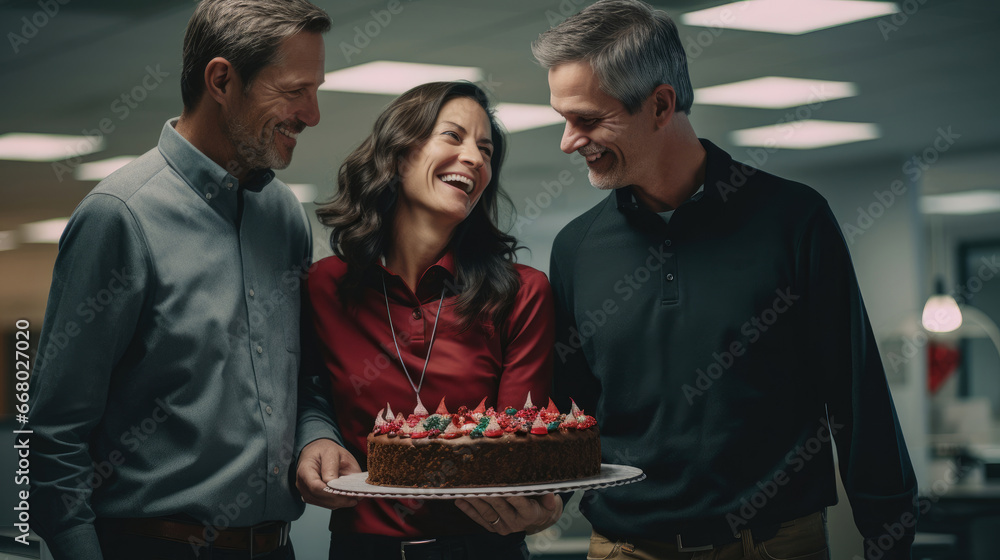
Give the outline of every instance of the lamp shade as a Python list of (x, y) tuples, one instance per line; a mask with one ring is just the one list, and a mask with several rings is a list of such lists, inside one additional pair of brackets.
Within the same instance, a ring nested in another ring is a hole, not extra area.
[(924, 307), (922, 315), (922, 325), (928, 331), (942, 333), (956, 331), (962, 324), (962, 313), (955, 299), (949, 295), (938, 294), (930, 297)]

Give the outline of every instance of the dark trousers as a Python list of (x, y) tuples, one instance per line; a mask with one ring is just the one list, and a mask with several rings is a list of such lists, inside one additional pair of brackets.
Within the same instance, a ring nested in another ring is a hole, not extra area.
[(592, 533), (587, 560), (622, 560), (626, 559), (659, 560), (830, 560), (825, 511), (782, 523), (775, 534), (759, 539), (754, 536), (752, 530), (741, 530), (740, 539), (728, 544), (697, 552), (680, 552), (676, 542), (633, 539), (611, 539), (596, 532)]
[(505, 536), (489, 533), (476, 535), (414, 538), (398, 538), (366, 534), (358, 534), (332, 535), (328, 560), (386, 560), (393, 559), (418, 560), (528, 560), (529, 554), (524, 538), (524, 532)]
[[(117, 532), (104, 528), (98, 519), (97, 530), (104, 560), (251, 560), (249, 552), (217, 549), (210, 546), (200, 547), (191, 543)], [(291, 541), (268, 554), (255, 555), (252, 560), (296, 560)]]

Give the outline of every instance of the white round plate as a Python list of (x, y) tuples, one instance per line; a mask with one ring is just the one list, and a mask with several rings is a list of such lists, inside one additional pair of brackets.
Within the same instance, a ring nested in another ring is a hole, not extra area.
[(625, 465), (602, 464), (600, 474), (590, 477), (560, 482), (539, 484), (495, 487), (435, 488), (416, 488), (394, 487), (370, 485), (366, 481), (368, 472), (357, 473), (338, 478), (328, 484), (329, 491), (334, 494), (363, 498), (399, 498), (452, 499), (464, 497), (521, 496), (611, 487), (638, 482), (647, 477), (639, 468)]

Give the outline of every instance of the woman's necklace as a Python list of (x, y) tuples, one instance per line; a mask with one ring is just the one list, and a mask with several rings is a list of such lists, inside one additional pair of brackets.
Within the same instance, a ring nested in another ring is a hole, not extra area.
[(431, 353), (445, 293), (445, 287), (442, 291), (437, 312), (428, 345), (427, 355), (425, 361), (418, 385), (414, 383), (405, 365), (399, 348), (391, 318), (384, 273), (382, 275), (383, 292), (385, 299), (388, 320), (394, 344), (400, 363), (405, 375), (416, 395), (418, 408), (423, 408), (420, 398), (420, 393)]

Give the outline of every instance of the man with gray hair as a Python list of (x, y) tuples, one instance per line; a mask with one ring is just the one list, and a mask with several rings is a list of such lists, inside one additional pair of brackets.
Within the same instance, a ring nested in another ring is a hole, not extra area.
[[(160, 558), (295, 558), (289, 539), (289, 522), (303, 514), (304, 500), (317, 501), (310, 489), (301, 498), (293, 489), (295, 457), (305, 441), (295, 440), (297, 391), (301, 349), (299, 338), (300, 282), (312, 259), (310, 224), (299, 201), (271, 170), (288, 167), (299, 133), (320, 121), (317, 92), (324, 78), (324, 42), (332, 21), (322, 10), (304, 0), (202, 0), (195, 9), (184, 38), (181, 116), (165, 123), (156, 147), (102, 181), (76, 208), (61, 239), (31, 387), (33, 443), (31, 507), (36, 528), (57, 560)], [(301, 437), (340, 440), (334, 425), (313, 423), (298, 432)], [(350, 455), (328, 450), (326, 458), (348, 470), (359, 470)]]
[(813, 189), (737, 162), (713, 143), (697, 137), (688, 118), (693, 99), (686, 58), (675, 25), (665, 13), (637, 0), (601, 0), (538, 37), (531, 49), (548, 74), (552, 105), (566, 120), (560, 149), (585, 156), (593, 186), (612, 191), (604, 201), (571, 222), (556, 236), (549, 270), (557, 307), (555, 395), (573, 399), (600, 420), (604, 461), (639, 466), (649, 477), (642, 483), (587, 493), (582, 506), (593, 527), (589, 557), (662, 559), (701, 557), (829, 559), (824, 508), (837, 502), (832, 441), (836, 441), (841, 473), (869, 559), (908, 558), (916, 520), (916, 482), (846, 245), (827, 202)]

